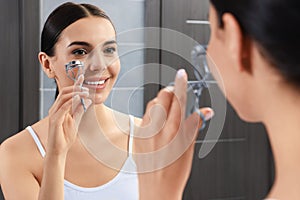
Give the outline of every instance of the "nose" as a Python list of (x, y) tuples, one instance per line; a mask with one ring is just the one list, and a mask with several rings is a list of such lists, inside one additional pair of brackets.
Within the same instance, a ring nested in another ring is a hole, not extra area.
[(95, 50), (92, 51), (87, 58), (85, 64), (86, 62), (85, 66), (89, 68), (87, 70), (95, 72), (100, 72), (104, 71), (107, 67), (107, 64), (105, 58), (103, 54), (100, 50), (95, 49)]

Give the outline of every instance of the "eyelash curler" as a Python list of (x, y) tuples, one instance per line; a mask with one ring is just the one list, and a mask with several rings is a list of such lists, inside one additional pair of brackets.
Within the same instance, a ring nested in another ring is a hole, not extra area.
[[(75, 82), (76, 81), (76, 77), (78, 77), (78, 75), (83, 74), (84, 66), (83, 62), (82, 62), (78, 60), (73, 60), (66, 64), (65, 67), (66, 73), (68, 77), (69, 78)], [(81, 97), (80, 100), (84, 110), (85, 113), (86, 111), (86, 107), (83, 99)], [(84, 84), (81, 84), (80, 87), (82, 90), (82, 85)]]
[(76, 81), (76, 77), (78, 77), (78, 73), (83, 73), (84, 66), (83, 62), (82, 62), (78, 60), (74, 60), (72, 61), (71, 61), (65, 65), (65, 67), (66, 73), (68, 77), (69, 78), (74, 81)]
[[(197, 80), (193, 81), (188, 81), (187, 94), (186, 111), (185, 116), (187, 117), (193, 113), (193, 112), (197, 112), (200, 116), (202, 119), (202, 127), (199, 129), (202, 130), (205, 128), (205, 120), (203, 115), (199, 110), (199, 103), (203, 88), (208, 88), (210, 83), (215, 83), (217, 82), (211, 80), (211, 74), (208, 67), (206, 58), (206, 54), (207, 46), (205, 45), (195, 45), (191, 52), (191, 62), (194, 72), (194, 74)], [(168, 85), (174, 86), (174, 82), (172, 82)]]

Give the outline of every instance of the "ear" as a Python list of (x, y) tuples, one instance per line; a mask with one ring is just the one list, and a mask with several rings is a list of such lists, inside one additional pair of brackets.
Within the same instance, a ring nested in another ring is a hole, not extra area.
[(251, 68), (251, 41), (249, 37), (243, 35), (241, 28), (235, 17), (231, 14), (229, 13), (225, 13), (222, 18), (224, 26), (223, 28), (224, 30), (225, 43), (229, 52), (229, 54), (233, 60), (235, 64), (234, 67), (235, 65), (240, 72), (245, 71), (251, 73), (252, 69)]
[(55, 73), (53, 69), (52, 68), (50, 60), (50, 58), (46, 53), (42, 52), (41, 51), (38, 55), (38, 57), (39, 61), (42, 66), (43, 70), (47, 75), (49, 78), (53, 78), (55, 77)]

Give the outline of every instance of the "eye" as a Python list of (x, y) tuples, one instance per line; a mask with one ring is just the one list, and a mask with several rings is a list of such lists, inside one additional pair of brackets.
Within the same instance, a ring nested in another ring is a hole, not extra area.
[(72, 54), (77, 55), (86, 55), (87, 53), (88, 52), (84, 49), (77, 49), (73, 51), (72, 50)]
[(107, 54), (114, 54), (116, 52), (116, 48), (114, 47), (109, 47), (105, 49), (104, 48), (104, 53)]

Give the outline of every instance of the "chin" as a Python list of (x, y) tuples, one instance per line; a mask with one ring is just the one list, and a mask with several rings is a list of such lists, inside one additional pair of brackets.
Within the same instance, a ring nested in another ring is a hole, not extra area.
[(238, 101), (232, 101), (232, 99), (227, 99), (231, 106), (233, 107), (237, 114), (243, 121), (248, 122), (254, 123), (261, 122), (261, 120), (255, 107), (251, 103), (247, 103), (244, 99), (242, 99)]
[(261, 122), (261, 118), (260, 120), (259, 117), (256, 115), (257, 113), (250, 112), (254, 110), (249, 111), (251, 110), (249, 109), (240, 110), (242, 109), (236, 109), (238, 115), (243, 121), (253, 123)]
[(94, 105), (103, 104), (107, 99), (108, 95), (106, 94), (101, 93), (97, 93), (95, 94), (89, 96), (91, 97), (89, 97), (92, 101)]

